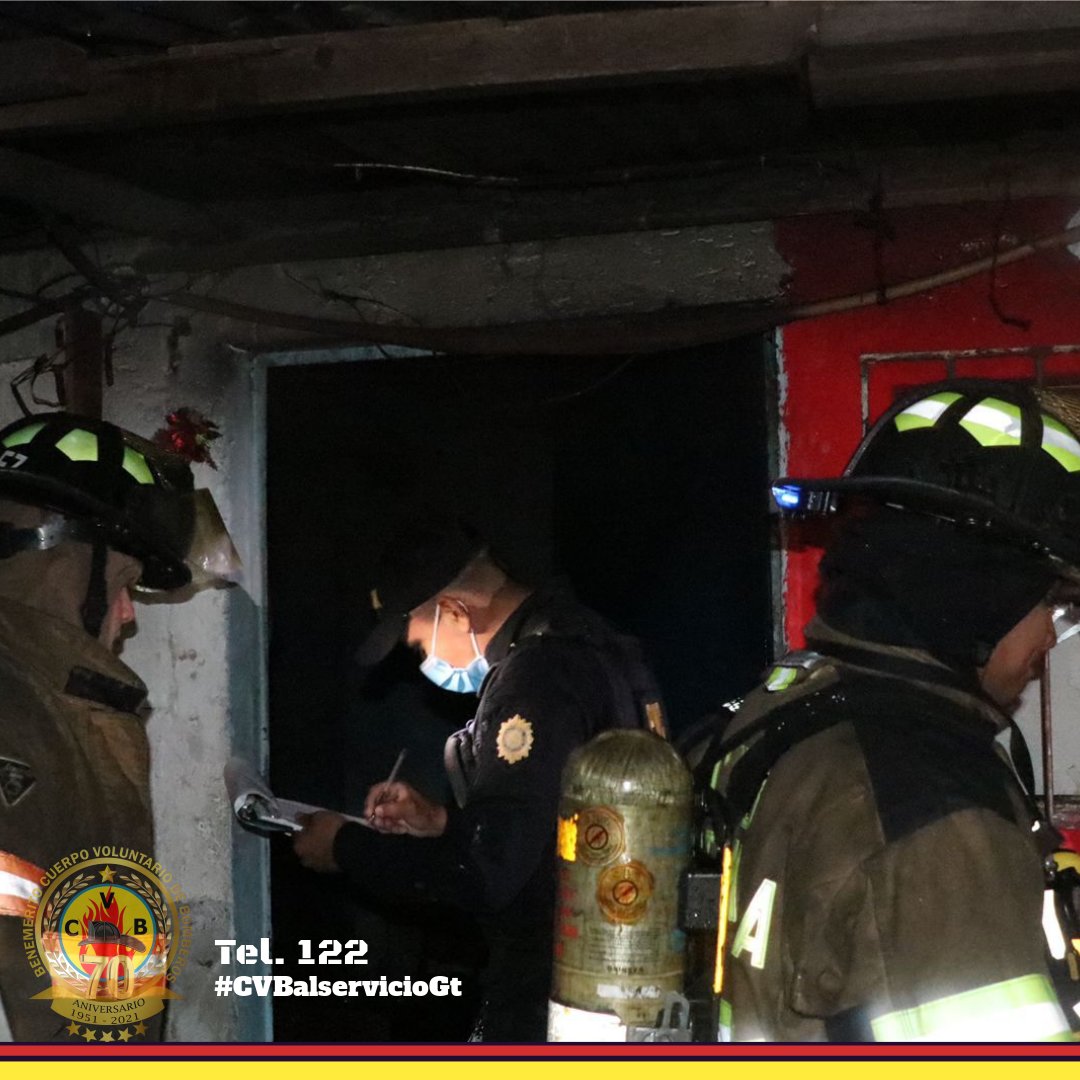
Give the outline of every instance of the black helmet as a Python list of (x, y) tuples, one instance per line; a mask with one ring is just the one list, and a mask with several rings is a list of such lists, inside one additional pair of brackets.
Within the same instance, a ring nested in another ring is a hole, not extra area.
[(841, 495), (854, 494), (896, 508), (929, 514), (958, 524), (980, 528), (1049, 558), (1072, 576), (1080, 576), (1080, 440), (1062, 417), (1072, 418), (1077, 410), (1066, 397), (1018, 383), (970, 379), (923, 386), (895, 403), (866, 434), (841, 477), (826, 479), (778, 479), (772, 494), (782, 510), (793, 513), (828, 513), (839, 508)]
[(101, 542), (142, 561), (143, 571), (139, 584), (147, 589), (175, 589), (189, 584), (192, 574), (185, 560), (194, 528), (193, 478), (189, 465), (181, 458), (109, 422), (63, 413), (50, 413), (24, 418), (0, 430), (0, 495), (22, 502), (51, 509), (77, 521), (81, 528), (66, 534), (72, 538)]

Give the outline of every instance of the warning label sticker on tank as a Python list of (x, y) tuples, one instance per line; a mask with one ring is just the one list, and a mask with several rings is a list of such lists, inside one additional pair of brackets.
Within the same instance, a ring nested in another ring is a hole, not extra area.
[(627, 863), (610, 867), (600, 874), (597, 885), (597, 901), (604, 915), (609, 921), (622, 924), (634, 924), (645, 916), (654, 888), (654, 878), (650, 871), (641, 863), (635, 860)]
[(560, 859), (567, 862), (574, 862), (576, 857), (578, 826), (578, 815), (574, 814), (570, 817), (559, 817), (557, 831), (557, 854)]
[(605, 806), (596, 806), (582, 810), (578, 816), (577, 835), (577, 856), (584, 864), (592, 866), (602, 866), (612, 862), (624, 852), (626, 844), (624, 818), (615, 809)]
[(598, 983), (596, 989), (597, 997), (609, 1000), (659, 999), (664, 992), (659, 985), (649, 985), (637, 986), (621, 984), (612, 984)]

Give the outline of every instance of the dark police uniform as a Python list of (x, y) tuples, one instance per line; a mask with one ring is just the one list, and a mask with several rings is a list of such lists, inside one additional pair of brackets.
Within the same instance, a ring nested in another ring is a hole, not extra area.
[(817, 653), (785, 659), (747, 700), (724, 744), (733, 748), (718, 768), (714, 782), (735, 808), (734, 884), (728, 910), (728, 953), (720, 1013), (721, 1039), (783, 1041), (1024, 1041), (1068, 1039), (1070, 1028), (1055, 993), (1044, 928), (1043, 831), (996, 739), (1010, 721), (976, 686), (962, 686), (956, 673), (917, 651), (877, 645), (842, 636), (818, 621), (807, 629)]
[(458, 805), (449, 809), (446, 832), (436, 839), (381, 835), (354, 824), (343, 825), (335, 840), (334, 859), (370, 893), (389, 901), (406, 895), (445, 901), (478, 914), (490, 952), (484, 975), (484, 1004), (476, 1035), (488, 1041), (543, 1041), (546, 1033), (546, 1007), (550, 989), (554, 888), (554, 846), (561, 773), (569, 752), (606, 728), (662, 725), (658, 692), (633, 640), (617, 635), (599, 616), (576, 603), (566, 590), (556, 586), (531, 594), (505, 622), (485, 650), (491, 669), (481, 688), (477, 715), (447, 746), (447, 763)]

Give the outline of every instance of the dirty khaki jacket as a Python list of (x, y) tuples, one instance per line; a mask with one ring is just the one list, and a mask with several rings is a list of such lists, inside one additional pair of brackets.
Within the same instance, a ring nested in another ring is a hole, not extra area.
[[(736, 830), (719, 1038), (740, 1041), (1025, 1041), (1067, 1039), (1069, 1027), (1052, 986), (1042, 925), (1044, 880), (1033, 818), (1015, 775), (996, 739), (1009, 719), (978, 692), (966, 692), (928, 654), (853, 641), (818, 622), (809, 628), (823, 653), (833, 641), (846, 659), (786, 657), (738, 713), (725, 744), (740, 732), (818, 727), (776, 760)], [(760, 732), (721, 761), (713, 780), (722, 793), (731, 790), (740, 756), (747, 758), (766, 735)]]
[[(119, 658), (86, 633), (62, 620), (0, 597), (0, 850), (45, 870), (66, 856), (106, 844), (152, 854), (152, 823), (149, 793), (149, 754), (144, 722), (145, 686)], [(50, 1009), (48, 1001), (30, 1001), (31, 996), (48, 988), (49, 977), (34, 977), (22, 945), (23, 918), (0, 914), (0, 1001), (16, 1042), (67, 1039), (65, 1019)]]

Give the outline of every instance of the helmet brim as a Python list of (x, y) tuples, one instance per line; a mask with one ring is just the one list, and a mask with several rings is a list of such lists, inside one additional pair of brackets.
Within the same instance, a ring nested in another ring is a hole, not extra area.
[(106, 544), (137, 559), (144, 565), (138, 584), (141, 588), (165, 591), (183, 588), (191, 582), (191, 571), (181, 555), (164, 552), (160, 540), (143, 534), (132, 522), (118, 514), (116, 509), (88, 494), (36, 474), (22, 474), (15, 470), (0, 471), (0, 494), (28, 504), (42, 506), (60, 513), (100, 524)]
[(959, 527), (979, 529), (1049, 559), (1064, 576), (1080, 582), (1080, 538), (1072, 542), (1058, 534), (1040, 528), (1009, 512), (987, 499), (940, 485), (905, 477), (877, 476), (847, 476), (823, 479), (784, 477), (777, 480), (773, 487), (820, 493), (826, 497), (818, 500), (810, 515), (828, 514), (839, 509), (839, 502), (832, 495), (861, 498), (884, 506), (939, 518)]

